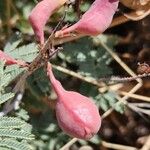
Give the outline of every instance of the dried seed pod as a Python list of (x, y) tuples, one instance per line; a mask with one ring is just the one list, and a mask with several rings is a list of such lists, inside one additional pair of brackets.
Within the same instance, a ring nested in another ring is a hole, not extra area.
[(53, 12), (66, 2), (68, 0), (43, 0), (37, 4), (34, 8), (30, 14), (29, 19), (29, 21), (34, 31), (36, 37), (39, 42), (40, 40), (40, 44), (43, 44), (44, 42), (44, 27), (49, 18), (53, 13)]
[(139, 63), (138, 64), (137, 72), (140, 74), (145, 74), (143, 73), (149, 74), (150, 72), (150, 66), (146, 63), (141, 63), (143, 64)]
[(56, 32), (55, 36), (58, 37), (62, 37), (66, 35), (67, 35), (72, 32), (76, 32), (85, 35), (92, 35), (94, 36), (99, 34), (103, 32), (108, 28), (112, 21), (114, 15), (118, 7), (119, 0), (95, 0), (95, 1), (91, 6), (89, 9), (82, 17), (78, 22), (71, 26), (67, 28), (65, 28), (57, 32)]
[(98, 132), (101, 125), (101, 117), (100, 117), (98, 109), (94, 103), (90, 98), (84, 96), (79, 93), (72, 91), (67, 91), (62, 87), (61, 83), (57, 80), (56, 79), (53, 74), (52, 69), (50, 64), (48, 64), (47, 69), (47, 74), (51, 82), (52, 86), (58, 97), (58, 98), (56, 106), (56, 115), (58, 122), (59, 125), (64, 132), (71, 136), (83, 139), (88, 139), (92, 137)]

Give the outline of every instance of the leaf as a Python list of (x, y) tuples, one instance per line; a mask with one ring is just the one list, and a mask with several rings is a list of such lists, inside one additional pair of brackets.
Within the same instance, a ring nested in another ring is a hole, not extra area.
[(1, 96), (0, 97), (0, 105), (4, 103), (15, 96), (14, 93), (7, 93)]
[[(47, 95), (48, 95), (49, 91), (50, 91), (50, 87), (48, 77), (47, 79), (46, 73), (45, 73), (43, 68), (41, 68), (37, 70), (27, 79), (27, 83), (29, 88), (32, 95), (36, 97), (37, 100), (41, 102), (41, 98)], [(41, 103), (39, 107), (43, 106), (41, 105)]]
[(94, 97), (99, 94), (98, 93), (98, 92), (96, 87), (94, 86), (92, 86), (88, 83), (83, 82), (82, 84), (81, 82), (80, 89), (80, 93), (84, 95), (87, 95), (87, 92), (89, 97)]
[(18, 118), (12, 117), (1, 117), (0, 120), (0, 129), (6, 129), (21, 128), (25, 123), (25, 122)]
[(38, 50), (37, 45), (35, 43), (31, 43), (27, 45), (24, 45), (14, 50), (9, 52), (9, 55), (16, 59), (20, 59), (26, 61), (26, 62), (30, 62), (34, 60), (33, 59), (37, 56)]
[(115, 108), (116, 111), (122, 114), (124, 111), (124, 104), (115, 104), (118, 102), (116, 98), (117, 94), (116, 96), (116, 93), (108, 91), (109, 92), (105, 92), (107, 93), (97, 95), (95, 98), (96, 99), (98, 104), (103, 111), (105, 112), (109, 109), (111, 108)]
[(31, 125), (30, 125), (24, 121), (19, 118), (15, 117), (0, 117), (0, 150), (1, 150), (1, 147), (5, 147), (10, 149), (10, 150), (14, 149), (15, 150), (27, 150), (25, 149), (29, 150), (29, 144), (27, 143), (28, 141), (33, 139), (34, 137), (31, 133), (31, 129), (32, 129)]
[(4, 68), (5, 62), (4, 61), (0, 61), (0, 77), (2, 77), (4, 73)]
[(125, 105), (122, 103), (117, 103), (115, 106), (115, 110), (120, 113), (123, 114), (125, 110)]
[(4, 75), (0, 77), (0, 87), (5, 86), (7, 86), (10, 80), (10, 74), (6, 74), (8, 75)]
[[(64, 60), (72, 64), (74, 64), (78, 65), (79, 68), (78, 71), (79, 72), (83, 75), (91, 77), (95, 77), (93, 78), (98, 79), (101, 77), (104, 77), (109, 75), (112, 74), (112, 70), (111, 69), (108, 65), (109, 65), (112, 59), (111, 57), (105, 49), (101, 46), (97, 44), (97, 46), (95, 43), (93, 39), (93, 38), (88, 37), (84, 37), (74, 42), (69, 42), (71, 43), (64, 44), (64, 51), (58, 54), (59, 57)], [(115, 39), (113, 43), (112, 41), (112, 46), (116, 45), (115, 44)]]
[(24, 109), (19, 109), (19, 112), (16, 113), (17, 117), (18, 117), (26, 121), (27, 121), (29, 120), (29, 116), (28, 112)]
[(2, 139), (4, 140), (0, 140), (0, 146), (6, 147), (11, 149), (14, 150), (29, 150), (30, 149), (29, 144), (25, 143), (27, 142), (21, 142), (23, 141), (20, 142), (13, 139)]
[(16, 33), (16, 34), (13, 35), (7, 42), (4, 48), (4, 51), (8, 53), (13, 50), (17, 48), (17, 47), (21, 42), (22, 40), (20, 36)]
[(10, 130), (6, 129), (0, 129), (0, 136), (3, 137), (7, 137), (20, 139), (24, 139), (29, 140), (33, 139), (33, 135), (32, 135), (29, 133), (22, 131), (17, 130), (13, 130), (9, 129)]
[(117, 95), (115, 94), (117, 93), (111, 92), (110, 91), (108, 92), (107, 93), (103, 95), (104, 99), (108, 101), (108, 105), (111, 107), (113, 107), (117, 101), (116, 98)]
[(9, 148), (1, 147), (0, 145), (0, 150), (12, 150)]
[(7, 81), (10, 82), (20, 75), (25, 69), (24, 68), (20, 68), (16, 65), (10, 65), (12, 66), (7, 66), (5, 70), (5, 74), (9, 74), (10, 75), (10, 79)]
[(99, 104), (101, 109), (106, 112), (110, 107), (107, 101), (105, 100), (107, 99), (103, 99), (105, 98), (101, 96), (99, 100)]
[(73, 7), (69, 7), (69, 9), (67, 11), (64, 21), (67, 22), (72, 22), (76, 20), (77, 20), (77, 16), (74, 12), (74, 11)]

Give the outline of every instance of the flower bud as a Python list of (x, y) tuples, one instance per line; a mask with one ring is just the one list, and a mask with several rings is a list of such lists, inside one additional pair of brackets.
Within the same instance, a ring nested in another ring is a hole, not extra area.
[(98, 35), (104, 32), (110, 25), (112, 21), (114, 15), (118, 7), (119, 0), (95, 0), (95, 1), (91, 6), (87, 12), (85, 12), (85, 13), (79, 21), (73, 25), (67, 28), (65, 28), (61, 30), (56, 32), (55, 36), (58, 37), (62, 37), (66, 35), (67, 35), (72, 32), (76, 32), (85, 35), (89, 35), (93, 36)]
[(91, 99), (76, 92), (72, 91), (67, 91), (62, 87), (61, 83), (57, 80), (56, 79), (53, 74), (52, 69), (50, 64), (48, 64), (47, 69), (47, 74), (51, 82), (52, 86), (58, 97), (58, 99), (56, 105), (56, 115), (60, 128), (69, 135), (73, 137), (84, 139), (88, 139), (92, 137), (98, 132), (101, 125), (101, 117), (100, 117), (98, 109), (94, 103)]
[(13, 58), (4, 52), (0, 50), (0, 60), (5, 61), (5, 64), (8, 65), (18, 64), (18, 65), (23, 67), (27, 66), (26, 62), (25, 62), (21, 60), (17, 60)]
[(29, 21), (34, 31), (36, 37), (39, 42), (40, 40), (40, 44), (43, 44), (44, 42), (44, 27), (49, 18), (55, 10), (65, 3), (68, 0), (43, 0), (37, 4), (33, 9), (29, 17)]

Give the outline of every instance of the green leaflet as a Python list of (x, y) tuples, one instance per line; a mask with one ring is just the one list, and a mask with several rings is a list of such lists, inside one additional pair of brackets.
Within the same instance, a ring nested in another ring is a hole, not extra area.
[(9, 83), (10, 81), (10, 77), (11, 77), (9, 73), (6, 74), (4, 68), (4, 62), (1, 62), (0, 60), (0, 105), (4, 103), (10, 99), (14, 97), (14, 93), (8, 91), (7, 93), (5, 90), (5, 89)]
[(33, 139), (33, 135), (32, 135), (29, 133), (23, 131), (8, 129), (10, 130), (6, 129), (0, 129), (0, 136), (3, 137), (7, 137), (20, 139), (24, 139), (29, 140)]
[(0, 105), (4, 103), (10, 99), (14, 97), (14, 93), (5, 93), (7, 94), (2, 94), (4, 95), (0, 96)]
[(31, 148), (29, 147), (28, 140), (32, 141), (31, 140), (35, 137), (31, 134), (31, 126), (29, 124), (22, 120), (18, 117), (0, 117), (0, 150), (2, 149), (11, 150), (30, 150)]
[(25, 122), (18, 118), (14, 117), (1, 117), (0, 120), (0, 129), (9, 129), (18, 128), (22, 128), (25, 123)]
[(20, 59), (26, 61), (26, 62), (30, 62), (37, 56), (38, 50), (36, 44), (32, 43), (29, 43), (31, 44), (20, 46), (20, 47), (15, 49), (15, 50), (10, 51), (9, 54), (10, 55), (14, 58), (16, 59)]
[[(64, 44), (64, 51), (58, 53), (58, 56), (65, 61), (72, 64), (76, 64), (78, 67), (78, 72), (86, 76), (93, 77), (96, 79), (112, 74), (112, 71), (110, 67), (108, 67), (112, 59), (111, 57), (101, 45), (95, 44), (95, 38), (87, 37), (85, 37), (80, 39), (75, 42), (71, 42), (66, 44)], [(113, 47), (115, 44), (116, 43), (113, 43)]]
[[(28, 140), (32, 140), (34, 137), (31, 133), (32, 128), (29, 124), (22, 120), (18, 117), (0, 117), (0, 150), (27, 150), (31, 149), (29, 147)], [(14, 93), (10, 92), (9, 88), (7, 88), (8, 85), (12, 79), (15, 79), (20, 73), (18, 70), (17, 72), (15, 71), (19, 68), (15, 65), (4, 68), (4, 62), (1, 62), (0, 60), (0, 104), (2, 104), (11, 99), (14, 97)], [(24, 141), (22, 140), (26, 140), (26, 142)]]
[(5, 45), (4, 50), (4, 52), (8, 53), (13, 50), (17, 48), (17, 47), (21, 42), (22, 40), (20, 36), (19, 37), (17, 33), (13, 35), (12, 35)]
[[(20, 142), (13, 139), (5, 139), (0, 141), (0, 146), (9, 148), (12, 150), (29, 150), (30, 149), (28, 144), (26, 142), (22, 141)], [(1, 147), (0, 148), (1, 150)]]
[(7, 86), (10, 80), (10, 74), (4, 74), (4, 75), (0, 77), (0, 87)]
[(16, 116), (26, 121), (30, 120), (29, 119), (29, 115), (27, 111), (23, 109), (19, 109), (19, 112), (16, 113)]
[(10, 148), (2, 147), (0, 145), (0, 149), (3, 150), (10, 150)]

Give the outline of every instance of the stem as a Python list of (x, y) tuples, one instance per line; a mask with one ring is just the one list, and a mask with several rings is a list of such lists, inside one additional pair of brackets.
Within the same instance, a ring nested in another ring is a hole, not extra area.
[(64, 94), (64, 89), (61, 84), (55, 77), (52, 71), (52, 67), (50, 63), (47, 63), (47, 74), (50, 80), (52, 85), (55, 92), (57, 93), (58, 97)]

